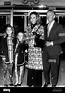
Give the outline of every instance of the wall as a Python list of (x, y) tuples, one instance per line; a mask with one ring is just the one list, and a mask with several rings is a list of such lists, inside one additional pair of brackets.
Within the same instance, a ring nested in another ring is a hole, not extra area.
[[(50, 6), (65, 6), (65, 0), (39, 0), (40, 2), (40, 4), (42, 4)], [(23, 0), (0, 0), (0, 5), (4, 5), (4, 1), (11, 1), (11, 4), (23, 4), (22, 1)], [(30, 1), (32, 0), (28, 0)], [(28, 4), (29, 4), (29, 3), (28, 2)]]

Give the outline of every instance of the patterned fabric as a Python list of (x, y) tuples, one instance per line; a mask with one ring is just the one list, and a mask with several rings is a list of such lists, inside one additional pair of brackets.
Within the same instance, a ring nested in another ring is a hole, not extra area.
[(35, 25), (35, 26), (32, 30), (30, 24), (26, 29), (26, 37), (27, 41), (25, 42), (29, 43), (29, 41), (34, 38), (35, 38), (35, 35), (32, 33), (36, 32), (36, 34), (40, 35), (40, 39), (44, 40), (44, 27), (43, 26), (39, 24), (40, 25)]
[(3, 62), (3, 66), (4, 74), (3, 78), (4, 82), (3, 80), (4, 84), (4, 85), (8, 85), (13, 83), (12, 76), (12, 68), (13, 64), (9, 64), (8, 62), (8, 64)]
[(31, 69), (34, 69), (43, 70), (42, 57), (42, 53), (41, 48), (35, 47), (30, 47), (28, 50), (28, 64), (25, 66)]
[(29, 38), (28, 43), (29, 47), (28, 52), (28, 64), (26, 64), (26, 67), (31, 69), (42, 70), (43, 70), (42, 56), (42, 49), (39, 47), (34, 47), (35, 41), (35, 36), (37, 36), (32, 33), (35, 32), (40, 35), (40, 39), (43, 39), (44, 41), (44, 29), (42, 25), (41, 26), (37, 25), (32, 29), (31, 33), (29, 29), (29, 34), (27, 31), (27, 38)]

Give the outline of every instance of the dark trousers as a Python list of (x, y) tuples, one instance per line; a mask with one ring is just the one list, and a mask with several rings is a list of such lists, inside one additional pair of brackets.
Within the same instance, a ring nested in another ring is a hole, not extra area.
[[(50, 81), (50, 71), (51, 73), (51, 81), (52, 85), (56, 85), (58, 81), (59, 71), (59, 55), (49, 56), (48, 52), (44, 50), (43, 57), (43, 65), (44, 73), (45, 83), (49, 83)], [(52, 61), (51, 63), (49, 60), (49, 59), (54, 60), (57, 62)]]
[(32, 86), (33, 85), (35, 87), (41, 87), (42, 85), (42, 72), (43, 71), (39, 70), (28, 69), (27, 80), (27, 84), (28, 86)]

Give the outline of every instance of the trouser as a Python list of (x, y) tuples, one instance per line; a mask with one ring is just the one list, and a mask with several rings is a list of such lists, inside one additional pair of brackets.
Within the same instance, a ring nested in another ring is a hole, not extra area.
[(32, 86), (33, 85), (35, 87), (41, 87), (42, 85), (42, 71), (40, 70), (28, 69), (27, 78), (27, 84), (28, 86)]
[[(25, 66), (16, 66), (15, 69), (15, 74), (16, 80), (16, 84), (21, 84), (23, 81), (24, 67)], [(19, 72), (19, 73), (18, 74), (18, 72)]]
[[(46, 51), (43, 56), (43, 63), (44, 73), (45, 83), (49, 83), (50, 81), (50, 71), (51, 73), (51, 81), (52, 85), (56, 85), (58, 81), (59, 71), (59, 55), (49, 56)], [(50, 60), (50, 61), (49, 62), (49, 60)]]
[(13, 80), (12, 73), (12, 68), (13, 64), (11, 63), (12, 64), (8, 63), (4, 63), (3, 61), (3, 66), (4, 74), (3, 79), (4, 77), (4, 84), (8, 84), (6, 85), (11, 84), (13, 84)]

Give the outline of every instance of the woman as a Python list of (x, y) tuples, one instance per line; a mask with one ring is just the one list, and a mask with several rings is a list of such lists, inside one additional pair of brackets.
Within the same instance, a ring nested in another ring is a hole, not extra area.
[(38, 13), (34, 11), (35, 12), (31, 12), (29, 16), (29, 23), (27, 28), (26, 31), (27, 35), (26, 33), (27, 38), (29, 38), (28, 42), (27, 40), (29, 48), (28, 49), (28, 64), (26, 66), (28, 69), (27, 80), (27, 84), (30, 88), (32, 86), (37, 87), (41, 87), (42, 85), (42, 72), (43, 68), (42, 59), (42, 50), (44, 42), (43, 43), (44, 37), (44, 29), (42, 25), (41, 26), (41, 21), (40, 17)]
[[(22, 38), (24, 38), (24, 34), (21, 32), (20, 31), (17, 35), (17, 41), (15, 51), (15, 75), (16, 79), (15, 86), (19, 85), (20, 87), (23, 81), (24, 69), (24, 63), (25, 65), (24, 59), (25, 45), (24, 39)], [(19, 70), (19, 74), (18, 72)]]
[(13, 44), (14, 45), (13, 43), (14, 31), (13, 27), (9, 24), (7, 24), (6, 27), (6, 34), (5, 32), (3, 39), (2, 37), (1, 46), (1, 52), (3, 64), (4, 75), (3, 79), (4, 77), (4, 84), (5, 86), (12, 85), (13, 85), (12, 74), (12, 73), (13, 59), (14, 61), (13, 56), (14, 48)]

